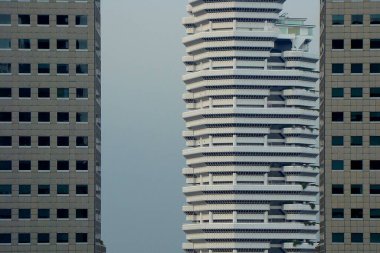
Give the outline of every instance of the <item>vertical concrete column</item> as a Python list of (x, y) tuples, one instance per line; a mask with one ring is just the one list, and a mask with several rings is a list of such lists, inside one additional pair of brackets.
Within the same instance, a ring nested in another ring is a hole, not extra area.
[(209, 223), (213, 223), (213, 212), (210, 211), (209, 214)]
[(213, 185), (213, 175), (211, 172), (209, 175), (209, 185)]
[(209, 69), (212, 70), (213, 68), (213, 61), (211, 58), (209, 61)]
[(213, 100), (210, 96), (209, 101), (209, 108), (213, 108)]
[(203, 221), (203, 215), (201, 211), (199, 215), (200, 222), (202, 225)]
[(237, 29), (237, 22), (236, 18), (233, 22), (233, 31), (236, 31)]
[(237, 211), (233, 211), (233, 223), (237, 223)]
[(264, 176), (264, 185), (268, 185), (268, 173), (265, 173)]
[(233, 185), (237, 185), (237, 173), (233, 173)]
[(264, 146), (267, 147), (268, 145), (268, 137), (266, 134), (264, 137)]
[(201, 173), (200, 178), (200, 185), (203, 185), (203, 175)]
[(264, 216), (264, 223), (268, 223), (269, 221), (269, 216), (268, 211), (265, 211)]
[(233, 60), (233, 69), (236, 69), (237, 67), (237, 60), (235, 57)]
[(264, 99), (264, 108), (267, 108), (268, 106), (268, 99), (266, 96)]
[(235, 133), (233, 136), (233, 146), (237, 146), (237, 136)]
[(214, 146), (213, 145), (213, 137), (214, 136), (210, 135), (209, 136), (210, 147)]
[(235, 95), (233, 98), (233, 108), (236, 108), (237, 106), (237, 98)]
[(209, 21), (209, 31), (212, 31), (213, 29), (213, 22), (211, 21)]

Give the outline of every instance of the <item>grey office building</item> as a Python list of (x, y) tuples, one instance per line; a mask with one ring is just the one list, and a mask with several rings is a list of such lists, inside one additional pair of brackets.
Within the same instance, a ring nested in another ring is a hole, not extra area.
[(0, 252), (50, 252), (106, 252), (101, 239), (101, 201), (100, 197), (101, 185), (101, 136), (100, 123), (101, 119), (100, 42), (100, 0), (0, 0)]
[(332, 253), (343, 252), (380, 252), (380, 2), (373, 0), (323, 0), (321, 4), (321, 111), (321, 241), (320, 252)]

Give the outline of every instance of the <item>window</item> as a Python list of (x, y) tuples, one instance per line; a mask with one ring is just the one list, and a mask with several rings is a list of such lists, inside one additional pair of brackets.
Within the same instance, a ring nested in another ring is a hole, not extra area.
[(0, 136), (0, 147), (11, 147), (12, 145), (12, 137), (10, 136)]
[(21, 219), (30, 219), (31, 217), (31, 210), (29, 209), (19, 209), (18, 218)]
[(380, 136), (370, 136), (370, 146), (380, 146)]
[(50, 137), (48, 136), (39, 136), (38, 139), (38, 146), (41, 147), (50, 147)]
[(332, 15), (332, 25), (344, 25), (344, 15)]
[(344, 185), (338, 184), (333, 184), (332, 187), (332, 194), (344, 194)]
[(76, 243), (87, 243), (87, 233), (76, 233)]
[(380, 112), (370, 112), (370, 121), (373, 122), (379, 122), (380, 120)]
[(31, 72), (31, 64), (25, 63), (20, 63), (19, 66), (19, 74), (30, 74)]
[(363, 186), (358, 184), (355, 184), (351, 185), (351, 194), (355, 195), (359, 195), (363, 194)]
[(60, 50), (68, 50), (69, 48), (69, 40), (65, 39), (58, 39), (57, 42), (57, 49)]
[(69, 24), (69, 20), (68, 15), (57, 15), (56, 19), (57, 25), (63, 25), (67, 26)]
[(50, 23), (49, 15), (37, 15), (37, 24), (40, 25), (49, 25)]
[(370, 49), (380, 49), (380, 39), (370, 39)]
[(344, 243), (344, 233), (332, 233), (332, 242), (335, 243)]
[(12, 210), (10, 209), (0, 209), (0, 220), (10, 220), (12, 217)]
[(88, 193), (88, 186), (86, 185), (76, 185), (76, 194), (79, 195), (87, 195)]
[(38, 88), (38, 98), (50, 98), (50, 89), (48, 88)]
[(11, 25), (11, 15), (7, 14), (0, 14), (0, 25)]
[(38, 194), (41, 195), (49, 195), (50, 193), (50, 185), (38, 185)]
[(332, 42), (332, 49), (344, 49), (344, 40), (342, 39), (333, 39)]
[(362, 146), (363, 142), (363, 140), (362, 136), (351, 136), (351, 146)]
[(69, 234), (67, 233), (57, 233), (57, 243), (68, 243), (69, 241)]
[(363, 120), (363, 113), (361, 112), (351, 112), (351, 122), (362, 122)]
[(31, 242), (31, 238), (29, 233), (19, 233), (18, 236), (18, 243), (21, 244), (29, 244)]
[(380, 97), (380, 88), (370, 88), (370, 97)]
[(30, 39), (19, 39), (18, 41), (18, 45), (19, 49), (31, 49), (31, 44)]
[[(76, 97), (81, 99), (86, 98), (88, 98), (88, 89), (86, 88), (77, 88), (76, 91)], [(379, 92), (379, 97), (380, 95), (380, 90)]]
[(57, 88), (57, 98), (62, 98), (60, 99), (69, 98), (69, 88)]
[(88, 145), (88, 137), (84, 136), (80, 136), (76, 137), (76, 146), (79, 147), (87, 147)]
[(362, 170), (363, 168), (363, 161), (361, 160), (351, 160), (351, 170)]
[(344, 219), (344, 209), (340, 208), (333, 208), (332, 211), (332, 218), (335, 219)]
[(11, 74), (11, 64), (9, 63), (0, 63), (0, 74)]
[(342, 112), (332, 112), (332, 121), (335, 122), (343, 122), (344, 120), (344, 113)]
[(20, 160), (19, 163), (19, 170), (22, 171), (30, 171), (31, 169), (31, 161), (24, 160)]
[(86, 209), (76, 209), (76, 219), (87, 219), (88, 217), (88, 210)]
[(57, 122), (61, 123), (65, 122), (69, 122), (69, 113), (67, 112), (57, 112)]
[(12, 113), (10, 112), (0, 112), (0, 122), (12, 122)]
[(351, 49), (363, 49), (363, 40), (361, 39), (352, 39), (351, 42)]
[(30, 195), (31, 193), (31, 185), (19, 185), (19, 195)]
[[(79, 171), (88, 171), (88, 161), (87, 161), (80, 160), (76, 161), (76, 170)], [(379, 168), (380, 170), (380, 167)]]
[(380, 243), (380, 233), (371, 233), (370, 236), (370, 243)]
[(353, 64), (351, 64), (351, 73), (354, 74), (362, 74), (363, 72), (363, 64), (357, 63)]
[(57, 64), (57, 74), (69, 74), (69, 64)]
[(370, 160), (370, 170), (380, 170), (380, 160)]
[(19, 88), (19, 97), (22, 98), (30, 98), (31, 96), (31, 89), (29, 88)]
[(19, 112), (19, 121), (22, 122), (31, 122), (31, 113), (29, 112)]
[(50, 122), (50, 112), (38, 112), (38, 122), (42, 122), (45, 123)]
[(363, 89), (361, 88), (351, 88), (351, 97), (353, 98), (362, 97), (363, 95)]
[(343, 74), (344, 72), (344, 64), (338, 63), (334, 63), (336, 64), (332, 64), (332, 73), (335, 74)]
[(79, 50), (86, 50), (88, 49), (88, 45), (87, 40), (76, 40), (76, 49)]
[(11, 49), (11, 40), (9, 39), (0, 39), (0, 49)]
[(380, 14), (373, 14), (371, 15), (370, 16), (370, 24), (380, 24)]
[(88, 113), (86, 112), (77, 112), (76, 115), (76, 122), (79, 123), (87, 123), (88, 121)]
[(77, 64), (76, 67), (76, 74), (88, 74), (88, 64)]
[(378, 63), (371, 63), (370, 66), (370, 73), (376, 74), (380, 73), (380, 64)]
[(12, 185), (0, 185), (0, 195), (11, 195), (12, 193)]
[(18, 24), (21, 25), (30, 25), (30, 15), (18, 15)]
[(0, 244), (11, 244), (12, 238), (11, 239), (11, 234), (9, 233), (0, 233)]
[(351, 233), (351, 242), (354, 243), (363, 243), (363, 233)]
[(38, 74), (49, 74), (50, 72), (50, 64), (42, 63), (40, 64), (38, 64)]
[(359, 15), (355, 14), (357, 15), (351, 15), (351, 24), (354, 25), (362, 25), (363, 23), (363, 15)]
[(49, 39), (38, 39), (38, 49), (46, 50), (50, 49), (50, 43)]
[(69, 195), (69, 185), (64, 185), (60, 184), (58, 185), (57, 186), (57, 194), (62, 195)]
[(69, 171), (69, 161), (65, 161), (61, 160), (59, 161), (57, 161), (57, 170), (60, 171)]
[(376, 184), (372, 185), (370, 185), (370, 194), (380, 194), (380, 185)]
[(370, 209), (370, 218), (373, 219), (380, 219), (380, 209)]
[(37, 238), (37, 242), (43, 244), (48, 244), (50, 241), (50, 237), (49, 233), (38, 233)]
[(77, 15), (75, 21), (76, 19), (76, 25), (79, 26), (87, 26), (88, 24), (87, 16), (85, 15)]
[(57, 209), (57, 219), (68, 219), (69, 217), (69, 210), (67, 209)]
[(12, 169), (12, 161), (10, 160), (0, 160), (0, 171), (11, 171)]
[(0, 88), (0, 98), (11, 98), (12, 96), (12, 89), (10, 88)]
[(332, 136), (332, 146), (343, 146), (344, 144), (344, 137), (342, 136)]
[(48, 160), (42, 160), (38, 161), (38, 171), (50, 171), (50, 161)]
[(19, 136), (19, 146), (22, 147), (30, 147), (31, 145), (31, 137), (29, 136)]
[(60, 147), (68, 147), (69, 145), (69, 137), (67, 136), (58, 136), (57, 139), (57, 146)]

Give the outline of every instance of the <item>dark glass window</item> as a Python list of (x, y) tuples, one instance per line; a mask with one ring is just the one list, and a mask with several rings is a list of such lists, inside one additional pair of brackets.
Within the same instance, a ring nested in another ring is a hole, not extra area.
[(21, 25), (30, 25), (30, 15), (18, 15), (18, 24)]
[(342, 112), (332, 112), (332, 121), (335, 122), (343, 122), (344, 120), (344, 113)]
[(69, 217), (69, 209), (57, 209), (57, 219), (68, 219)]
[(344, 40), (342, 39), (336, 39), (332, 40), (332, 49), (344, 49)]
[(12, 89), (10, 88), (0, 88), (0, 98), (11, 98), (12, 96)]
[(62, 161), (57, 161), (57, 170), (60, 171), (68, 171), (69, 169), (69, 161), (64, 161), (60, 160)]
[(67, 25), (69, 24), (69, 20), (68, 15), (57, 15), (56, 19), (57, 25)]
[(76, 233), (76, 243), (87, 243), (88, 238), (87, 237), (87, 233)]
[(57, 194), (64, 195), (68, 195), (69, 193), (69, 185), (65, 185), (59, 184), (61, 185), (57, 185)]
[(354, 243), (363, 243), (363, 233), (352, 233), (351, 236), (351, 242)]
[(344, 25), (344, 15), (332, 15), (332, 25)]
[(41, 195), (49, 195), (50, 193), (50, 185), (38, 185), (38, 194)]
[(5, 184), (1, 184), (0, 187), (0, 195), (11, 195), (12, 193), (12, 185)]
[(332, 194), (344, 194), (344, 185), (338, 184), (333, 184), (332, 187)]
[(22, 122), (31, 122), (31, 113), (29, 112), (19, 112), (19, 121)]
[(38, 219), (50, 219), (50, 209), (38, 209)]
[(48, 244), (50, 241), (50, 237), (49, 233), (38, 233), (37, 238), (37, 242), (40, 243)]
[(88, 186), (86, 185), (76, 185), (76, 194), (79, 195), (87, 195), (88, 193)]
[(370, 218), (373, 219), (380, 219), (380, 209), (370, 209)]
[(10, 209), (0, 209), (0, 220), (8, 219), (8, 220), (12, 218), (12, 210)]
[(81, 147), (87, 147), (88, 145), (88, 137), (84, 136), (80, 136), (76, 137), (76, 146)]
[(353, 63), (355, 64), (351, 64), (351, 73), (354, 74), (359, 74), (363, 73), (363, 64), (357, 63)]
[(344, 88), (332, 88), (332, 97), (335, 98), (343, 98), (344, 96)]
[(30, 74), (31, 72), (31, 64), (24, 63), (20, 63), (19, 66), (19, 73), (22, 74)]
[(340, 208), (333, 208), (332, 211), (332, 218), (337, 219), (344, 219), (344, 209)]
[(50, 22), (49, 15), (38, 15), (37, 18), (37, 24), (40, 25), (49, 25)]
[(31, 242), (31, 238), (29, 233), (19, 233), (18, 236), (18, 243), (21, 244), (29, 244)]
[(88, 64), (77, 64), (76, 67), (76, 73), (79, 74), (88, 74)]
[(370, 66), (370, 73), (380, 73), (380, 64), (378, 63), (371, 63)]
[(69, 122), (69, 113), (67, 112), (57, 112), (57, 122)]
[(356, 195), (364, 194), (363, 193), (363, 186), (358, 184), (355, 184), (351, 185), (351, 194)]
[(380, 160), (371, 160), (370, 163), (370, 170), (380, 170)]
[(50, 72), (50, 64), (44, 63), (40, 63), (42, 64), (38, 64), (38, 73), (41, 74), (49, 74)]
[(344, 243), (344, 233), (332, 233), (332, 242), (335, 243)]
[(69, 48), (69, 40), (65, 39), (58, 39), (57, 42), (57, 49), (64, 50), (68, 50)]
[(19, 146), (22, 147), (30, 147), (31, 145), (31, 137), (29, 136), (19, 136)]
[(57, 243), (68, 243), (69, 241), (69, 234), (67, 233), (57, 233)]
[(30, 219), (31, 217), (31, 210), (29, 209), (19, 209), (19, 211), (18, 215), (19, 219)]
[(373, 49), (380, 49), (380, 39), (370, 39), (370, 48)]
[(355, 15), (351, 15), (351, 24), (354, 25), (362, 25), (363, 23), (363, 15), (353, 14)]
[(370, 97), (380, 97), (380, 88), (370, 88)]
[(88, 45), (87, 40), (76, 40), (76, 49), (79, 50), (86, 50), (88, 49)]
[(31, 193), (31, 185), (19, 185), (19, 194), (22, 195), (30, 195)]
[(11, 39), (0, 39), (0, 49), (11, 49)]
[(11, 171), (12, 169), (12, 161), (10, 160), (0, 160), (0, 171)]
[(57, 98), (69, 98), (69, 88), (57, 88)]
[(380, 136), (370, 136), (370, 145), (373, 146), (380, 146)]
[(48, 88), (38, 88), (38, 98), (50, 98), (50, 89)]
[(22, 98), (30, 98), (31, 96), (31, 89), (29, 88), (19, 88), (19, 97)]
[(332, 64), (332, 73), (335, 74), (343, 74), (344, 72), (344, 64), (340, 63), (334, 63), (336, 64)]
[(351, 42), (351, 49), (363, 49), (363, 40), (361, 39), (352, 39)]
[(332, 170), (344, 170), (344, 160), (332, 160)]
[(38, 112), (38, 122), (50, 122), (50, 112)]
[(69, 137), (67, 136), (58, 136), (57, 139), (57, 146), (61, 147), (65, 146), (63, 147), (68, 147), (69, 145)]
[(10, 74), (11, 72), (11, 64), (9, 63), (0, 63), (0, 73), (3, 74)]
[(363, 140), (362, 136), (351, 136), (351, 146), (362, 146), (363, 142)]
[(370, 236), (370, 243), (380, 243), (380, 233), (371, 233)]
[(86, 88), (77, 88), (76, 91), (76, 97), (79, 98), (88, 98), (88, 89)]
[(351, 170), (362, 170), (363, 168), (363, 161), (361, 160), (351, 160)]
[(351, 88), (351, 97), (355, 98), (356, 97), (362, 97), (363, 95), (363, 89), (361, 88)]
[[(81, 161), (76, 161), (76, 170), (79, 171), (87, 171), (88, 169), (88, 161), (80, 160)], [(380, 167), (379, 168), (380, 170)]]
[(79, 219), (87, 219), (88, 217), (88, 210), (86, 209), (76, 209), (76, 218)]
[(380, 24), (380, 14), (371, 14), (370, 17), (370, 24)]
[(10, 136), (0, 136), (0, 146), (5, 147), (11, 147), (12, 145), (12, 137)]
[(83, 123), (89, 122), (88, 121), (88, 113), (86, 112), (77, 112), (76, 115), (76, 122)]
[(31, 169), (31, 161), (24, 160), (20, 160), (19, 163), (19, 170), (22, 171), (30, 171)]
[(86, 15), (77, 15), (75, 21), (76, 19), (76, 25), (84, 25), (84, 26), (88, 24), (87, 17)]
[(43, 49), (45, 50), (50, 49), (50, 40), (48, 39), (38, 39), (38, 49)]
[(57, 64), (57, 74), (69, 74), (69, 64)]
[(362, 122), (363, 120), (363, 113), (361, 112), (351, 112), (351, 122)]
[(380, 120), (380, 112), (370, 112), (370, 121), (375, 122), (379, 122)]
[(11, 23), (11, 15), (7, 14), (0, 14), (0, 25), (10, 25)]
[(31, 43), (30, 39), (19, 39), (18, 41), (18, 45), (19, 49), (31, 49)]
[(332, 145), (335, 146), (343, 146), (344, 144), (344, 137), (342, 136), (332, 136)]
[(12, 113), (10, 112), (0, 112), (0, 122), (12, 122)]
[(376, 184), (372, 185), (370, 185), (370, 194), (380, 194), (380, 185)]
[(0, 244), (11, 244), (12, 238), (10, 233), (0, 233)]
[(50, 161), (48, 160), (39, 160), (38, 163), (38, 170), (41, 171), (50, 171)]

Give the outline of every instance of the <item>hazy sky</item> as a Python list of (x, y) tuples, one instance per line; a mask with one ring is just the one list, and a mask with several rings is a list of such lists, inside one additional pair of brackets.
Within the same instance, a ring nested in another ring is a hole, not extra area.
[[(182, 252), (181, 245), (185, 238), (181, 228), (184, 218), (181, 209), (184, 199), (181, 192), (184, 181), (181, 171), (185, 163), (180, 152), (185, 144), (181, 136), (184, 125), (181, 115), (184, 110), (184, 104), (181, 98), (184, 88), (181, 78), (184, 70), (181, 58), (185, 50), (181, 43), (184, 29), (181, 25), (181, 19), (185, 14), (186, 0), (167, 0), (163, 1), (153, 0), (102, 0), (102, 108), (103, 112), (102, 119), (102, 169), (103, 237), (109, 253), (173, 253)], [(310, 18), (309, 23), (317, 25), (319, 14), (319, 0), (288, 0), (284, 9), (290, 16)], [(317, 51), (317, 39), (313, 47)]]

